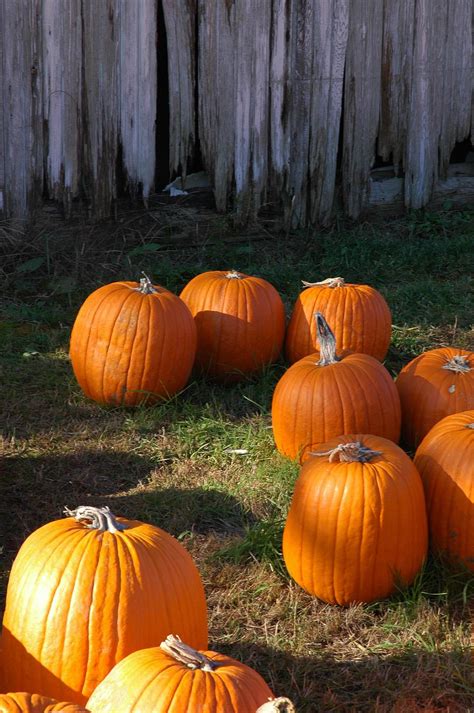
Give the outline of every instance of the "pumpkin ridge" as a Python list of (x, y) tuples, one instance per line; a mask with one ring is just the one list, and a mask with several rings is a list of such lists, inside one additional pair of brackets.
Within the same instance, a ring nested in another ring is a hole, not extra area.
[[(126, 302), (134, 297), (134, 293), (132, 291), (129, 293), (124, 295), (124, 299), (119, 308), (118, 308), (111, 326), (104, 357), (101, 376), (99, 380), (100, 387), (98, 388), (101, 395), (101, 400), (105, 402), (105, 375), (107, 364), (107, 359), (110, 349), (115, 328), (118, 320), (125, 306)], [(88, 334), (91, 334), (92, 329), (90, 329)], [(122, 393), (122, 400), (124, 395)]]
[[(117, 292), (121, 288), (117, 287), (117, 289), (109, 291), (105, 289), (101, 299), (96, 304), (93, 316), (89, 317), (88, 313), (90, 308), (87, 308), (86, 318), (89, 323), (85, 345), (82, 345), (82, 338), (81, 341), (81, 346), (79, 346), (77, 351), (82, 354), (82, 362), (79, 369), (85, 384), (85, 393), (90, 394), (91, 390), (89, 384), (89, 370), (87, 366), (89, 345), (91, 337), (93, 326), (98, 313), (103, 304), (113, 292)], [(74, 329), (75, 323), (72, 329), (71, 336)], [(82, 310), (82, 306), (78, 315), (79, 316)]]
[[(127, 356), (128, 362), (125, 370), (126, 372), (125, 384), (123, 386), (123, 393), (119, 397), (119, 403), (122, 404), (129, 389), (129, 381), (134, 379), (135, 375), (135, 369), (132, 368), (134, 359), (134, 353), (138, 348), (136, 341), (139, 322), (143, 312), (144, 303), (149, 303), (147, 298), (150, 293), (144, 293), (137, 289), (137, 293), (141, 296), (135, 321), (133, 333), (133, 336), (127, 334), (127, 338), (130, 340), (130, 347), (127, 351)], [(130, 323), (129, 320), (127, 323), (127, 330)]]

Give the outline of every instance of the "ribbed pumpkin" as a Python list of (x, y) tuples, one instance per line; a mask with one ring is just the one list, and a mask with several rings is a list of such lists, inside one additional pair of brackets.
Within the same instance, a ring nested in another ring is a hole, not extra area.
[(400, 433), (400, 405), (397, 390), (390, 375), (383, 365), (372, 356), (364, 354), (336, 354), (336, 345), (333, 333), (322, 315), (317, 313), (316, 318), (321, 353), (315, 353), (296, 362), (283, 374), (274, 391), (272, 402), (272, 424), (275, 443), (281, 453), (293, 459), (298, 458), (305, 446), (312, 443), (323, 442), (342, 433), (365, 432), (386, 437), (397, 443)]
[(397, 582), (411, 583), (421, 568), (427, 552), (427, 522), (423, 489), (421, 478), (409, 457), (393, 442), (376, 436), (360, 435), (342, 435), (316, 447), (314, 455), (307, 451), (295, 488), (283, 535), (283, 557), (290, 575), (306, 591), (331, 604), (348, 605), (354, 602), (368, 602), (388, 596), (395, 591)]
[(400, 396), (402, 411), (402, 440), (406, 448), (415, 449), (424, 437), (435, 424), (447, 415), (474, 408), (474, 353), (452, 347), (445, 347), (426, 351), (404, 366), (395, 381)]
[(340, 276), (313, 283), (303, 281), (304, 289), (295, 302), (286, 333), (285, 350), (288, 361), (293, 363), (317, 350), (317, 332), (314, 317), (315, 312), (322, 312), (333, 330), (340, 350), (369, 354), (381, 361), (385, 358), (391, 340), (391, 312), (383, 296), (375, 289), (367, 285), (347, 283)]
[(59, 702), (53, 699), (36, 694), (32, 694), (23, 692), (16, 692), (14, 693), (0, 694), (0, 713), (89, 713), (86, 708), (76, 704), (65, 702)]
[(199, 370), (212, 377), (226, 381), (236, 381), (244, 376), (258, 372), (277, 358), (282, 348), (285, 330), (285, 312), (283, 303), (276, 289), (264, 279), (233, 271), (209, 271), (196, 276), (185, 286), (180, 296), (194, 316), (197, 329), (197, 341), (196, 364)]
[(74, 373), (81, 388), (88, 397), (104, 404), (134, 406), (144, 402), (149, 403), (172, 396), (185, 386), (189, 378), (195, 357), (196, 341), (195, 324), (187, 307), (178, 297), (163, 287), (153, 285), (145, 276), (140, 282), (115, 282), (97, 289), (85, 300), (78, 313), (73, 326), (70, 343), (70, 356)]
[(474, 571), (474, 410), (449, 415), (440, 421), (429, 431), (416, 451), (414, 462), (421, 475), (425, 489), (431, 545), (434, 550), (445, 553), (454, 560), (460, 559), (466, 565)]
[(48, 523), (31, 534), (22, 545), (12, 567), (8, 584), (2, 636), (2, 659), (5, 685), (12, 690), (26, 688), (57, 699), (83, 703), (115, 664), (133, 651), (158, 644), (172, 628), (197, 647), (207, 647), (207, 618), (205, 597), (200, 575), (190, 555), (180, 543), (160, 528), (134, 520), (116, 519), (107, 508), (80, 507), (69, 517)]
[(183, 643), (179, 637), (169, 635), (159, 647), (151, 648), (133, 653), (115, 667), (93, 693), (87, 704), (92, 713), (149, 713), (254, 713), (258, 707), (272, 696), (272, 692), (259, 674), (249, 667), (230, 657), (211, 651), (197, 651)]

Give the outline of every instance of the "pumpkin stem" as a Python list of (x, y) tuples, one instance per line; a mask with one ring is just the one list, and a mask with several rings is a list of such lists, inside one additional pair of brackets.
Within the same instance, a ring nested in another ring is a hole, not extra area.
[(465, 373), (470, 372), (471, 368), (469, 364), (468, 357), (464, 355), (456, 355), (451, 358), (442, 368), (448, 370), (458, 373)]
[(469, 423), (471, 424), (466, 424), (466, 427), (470, 429), (474, 430), (474, 423)]
[(99, 508), (88, 506), (80, 506), (72, 511), (66, 507), (63, 512), (69, 516), (73, 517), (79, 522), (83, 523), (87, 528), (99, 530), (103, 532), (107, 531), (113, 533), (125, 530), (126, 526), (118, 522), (115, 517), (111, 512), (108, 506)]
[(157, 292), (153, 286), (149, 277), (143, 272), (144, 277), (140, 279), (140, 286), (134, 289), (143, 294), (153, 294)]
[(322, 286), (332, 288), (339, 288), (345, 286), (345, 282), (344, 278), (340, 277), (335, 277), (331, 278), (328, 278), (322, 281), (316, 282), (308, 282), (303, 280), (301, 281), (304, 288), (305, 287)]
[(311, 452), (311, 455), (320, 457), (329, 456), (329, 462), (333, 462), (337, 460), (340, 462), (359, 462), (364, 463), (369, 461), (374, 457), (382, 454), (382, 452), (372, 450), (364, 446), (360, 441), (340, 444), (335, 448), (324, 452)]
[(160, 644), (160, 648), (177, 661), (192, 669), (200, 669), (204, 671), (213, 671), (216, 667), (216, 663), (208, 657), (184, 643), (179, 636), (170, 635)]
[(231, 272), (226, 273), (225, 277), (228, 279), (242, 279), (242, 275), (236, 271), (234, 270), (229, 271)]
[(269, 701), (265, 703), (257, 709), (256, 713), (296, 713), (296, 710), (292, 702), (288, 698), (284, 697), (279, 697), (274, 699), (269, 699)]
[(326, 366), (337, 362), (340, 360), (336, 355), (336, 342), (334, 334), (330, 328), (324, 317), (320, 312), (316, 312), (314, 316), (316, 321), (317, 330), (317, 334), (320, 350), (320, 358), (316, 365), (321, 366)]

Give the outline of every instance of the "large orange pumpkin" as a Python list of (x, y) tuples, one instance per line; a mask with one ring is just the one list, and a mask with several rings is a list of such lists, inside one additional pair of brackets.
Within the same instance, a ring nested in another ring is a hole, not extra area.
[(100, 403), (133, 406), (144, 402), (149, 403), (172, 396), (185, 386), (189, 378), (194, 361), (196, 345), (196, 331), (194, 322), (186, 305), (175, 295), (163, 287), (153, 285), (146, 276), (139, 282), (116, 282), (103, 286), (92, 293), (81, 306), (73, 326), (70, 343), (70, 356), (74, 373), (79, 384), (86, 395)]
[(79, 705), (66, 702), (59, 702), (53, 699), (36, 694), (32, 694), (23, 692), (13, 692), (15, 693), (0, 694), (0, 713), (89, 713), (86, 709)]
[(255, 713), (257, 707), (273, 696), (272, 692), (258, 673), (249, 667), (230, 657), (211, 651), (197, 651), (186, 645), (177, 637), (169, 635), (160, 646), (135, 652), (116, 666), (94, 692), (87, 703), (91, 713), (131, 713), (135, 711), (161, 713)]
[(392, 441), (371, 435), (342, 435), (316, 447), (313, 455), (307, 451), (295, 488), (283, 535), (283, 557), (290, 575), (305, 590), (328, 603), (346, 605), (356, 602), (367, 602), (389, 596), (399, 583), (411, 583), (422, 566), (427, 550), (427, 522), (423, 489), (421, 478), (409, 457)]
[(364, 432), (382, 436), (397, 442), (400, 434), (400, 405), (397, 390), (390, 375), (383, 365), (373, 357), (365, 354), (343, 354), (337, 356), (334, 335), (322, 315), (317, 312), (317, 325), (321, 352), (305, 357), (294, 364), (283, 374), (274, 391), (272, 403), (272, 424), (275, 443), (281, 453), (291, 458), (297, 458), (308, 444), (325, 441), (342, 433)]
[(425, 489), (431, 545), (434, 550), (448, 554), (453, 560), (461, 559), (470, 569), (474, 570), (474, 410), (449, 415), (438, 422), (427, 434), (416, 451), (414, 462), (421, 475)]
[(395, 381), (400, 396), (402, 411), (402, 441), (407, 448), (415, 449), (431, 428), (447, 415), (474, 408), (474, 353), (452, 347), (445, 347), (426, 351), (404, 366)]
[(260, 371), (278, 357), (282, 347), (285, 330), (285, 312), (283, 303), (276, 289), (264, 279), (233, 271), (209, 271), (196, 276), (185, 286), (180, 296), (189, 308), (195, 319), (197, 334), (196, 366), (204, 373), (221, 380), (232, 381)]
[(317, 331), (314, 315), (317, 311), (323, 313), (334, 332), (340, 350), (369, 354), (381, 361), (385, 358), (391, 340), (391, 312), (383, 296), (376, 290), (368, 285), (347, 283), (340, 276), (315, 283), (302, 282), (305, 287), (295, 302), (286, 333), (285, 350), (288, 361), (292, 363), (312, 353), (317, 351)]
[(158, 644), (171, 628), (197, 647), (207, 647), (207, 618), (205, 597), (200, 575), (190, 555), (180, 543), (160, 528), (134, 520), (116, 519), (107, 508), (80, 507), (69, 517), (48, 523), (31, 534), (22, 545), (13, 564), (8, 584), (2, 636), (2, 661), (5, 685), (11, 690), (26, 688), (57, 699), (83, 703), (115, 664), (133, 651)]

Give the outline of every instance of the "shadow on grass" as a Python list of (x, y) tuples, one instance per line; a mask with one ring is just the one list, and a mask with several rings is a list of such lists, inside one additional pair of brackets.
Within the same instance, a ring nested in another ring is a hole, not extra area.
[[(78, 450), (66, 455), (8, 457), (3, 460), (0, 484), (0, 541), (3, 547), (3, 556), (9, 563), (23, 541), (34, 529), (51, 520), (63, 517), (64, 507), (74, 508), (80, 505), (109, 505), (116, 515), (152, 523), (176, 536), (186, 532), (205, 534), (211, 532), (232, 533), (241, 532), (244, 526), (253, 523), (252, 515), (245, 511), (236, 498), (219, 490), (199, 487), (152, 487), (148, 482), (150, 474), (161, 467), (153, 460), (125, 452)], [(139, 491), (130, 493), (125, 491), (135, 488)]]
[(236, 642), (213, 646), (212, 640), (210, 646), (243, 662), (255, 669), (263, 676), (275, 695), (287, 696), (295, 703), (298, 713), (421, 713), (469, 711), (474, 699), (474, 671), (469, 653), (465, 651), (440, 652), (424, 650), (415, 646), (410, 650), (398, 653), (378, 655), (367, 650), (357, 659), (349, 658), (340, 660), (324, 652), (310, 656), (298, 656), (257, 644)]

